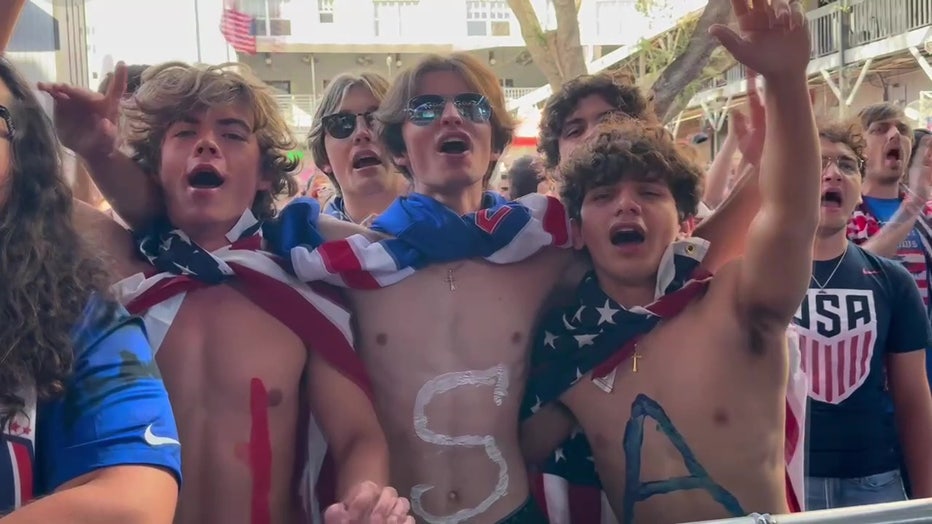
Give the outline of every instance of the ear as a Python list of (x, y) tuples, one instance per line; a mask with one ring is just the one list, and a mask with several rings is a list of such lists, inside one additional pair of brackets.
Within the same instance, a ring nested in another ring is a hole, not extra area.
[(695, 217), (690, 217), (680, 223), (679, 230), (677, 234), (677, 240), (683, 240), (691, 236), (694, 229), (695, 229), (696, 221)]
[(585, 248), (585, 244), (582, 233), (581, 228), (581, 219), (570, 219), (571, 235), (572, 242), (573, 248), (577, 250), (581, 250)]
[(325, 164), (319, 168), (321, 171), (327, 175), (332, 175), (332, 169), (331, 164), (327, 163)]
[(403, 154), (399, 156), (393, 156), (393, 162), (398, 166), (408, 168), (410, 167), (408, 161), (407, 154)]
[(499, 152), (493, 151), (490, 156), (490, 160), (493, 161), (497, 162), (499, 159), (501, 155), (501, 152)]

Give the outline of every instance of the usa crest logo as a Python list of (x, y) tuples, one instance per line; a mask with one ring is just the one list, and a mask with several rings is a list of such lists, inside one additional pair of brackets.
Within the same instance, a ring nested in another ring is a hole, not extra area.
[(863, 385), (869, 375), (877, 337), (877, 321), (873, 292), (869, 290), (831, 289), (820, 290), (810, 289), (794, 318), (798, 338), (802, 368), (809, 378), (810, 386), (809, 397), (830, 404), (839, 404), (848, 398)]

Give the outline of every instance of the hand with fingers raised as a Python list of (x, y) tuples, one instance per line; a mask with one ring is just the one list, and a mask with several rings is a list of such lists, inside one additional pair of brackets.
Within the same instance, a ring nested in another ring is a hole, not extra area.
[(102, 94), (71, 85), (59, 83), (39, 83), (38, 88), (51, 96), (54, 103), (54, 116), (56, 131), (63, 145), (87, 160), (93, 160), (111, 155), (116, 149), (117, 145), (120, 102), (126, 89), (127, 79), (127, 66), (121, 61), (117, 65), (106, 92)]
[(738, 22), (738, 33), (721, 24), (714, 25), (708, 30), (738, 61), (769, 80), (789, 76), (805, 76), (810, 57), (810, 36), (803, 8), (798, 0), (730, 0)]

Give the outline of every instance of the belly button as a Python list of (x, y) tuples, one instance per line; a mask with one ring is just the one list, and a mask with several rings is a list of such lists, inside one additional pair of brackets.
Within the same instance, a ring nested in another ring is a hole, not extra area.
[(448, 498), (450, 502), (458, 502), (459, 497), (457, 492), (455, 491), (450, 491), (448, 494)]

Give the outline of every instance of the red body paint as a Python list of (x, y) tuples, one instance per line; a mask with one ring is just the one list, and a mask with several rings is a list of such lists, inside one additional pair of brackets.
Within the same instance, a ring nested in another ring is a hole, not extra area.
[(249, 446), (249, 464), (252, 475), (251, 524), (271, 524), (269, 501), (271, 488), (271, 447), (268, 414), (268, 393), (262, 381), (254, 377), (251, 381), (250, 407), (251, 415), (251, 428)]

